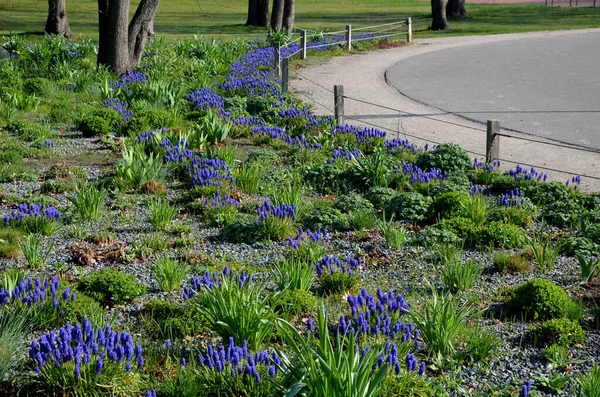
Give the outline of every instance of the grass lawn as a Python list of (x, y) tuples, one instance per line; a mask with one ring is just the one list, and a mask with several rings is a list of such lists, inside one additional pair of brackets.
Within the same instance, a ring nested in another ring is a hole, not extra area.
[[(356, 27), (366, 26), (404, 19), (407, 15), (413, 17), (415, 37), (430, 37), (444, 35), (464, 35), (487, 34), (600, 27), (600, 8), (545, 7), (536, 5), (466, 4), (472, 16), (462, 20), (450, 20), (451, 30), (443, 32), (431, 32), (427, 30), (430, 20), (430, 5), (428, 1), (365, 0), (336, 0), (330, 1), (298, 0), (296, 11), (296, 26), (309, 29), (339, 30), (349, 23)], [(264, 35), (264, 29), (245, 27), (247, 0), (216, 1), (182, 0), (165, 0), (160, 5), (155, 22), (155, 32), (169, 36), (186, 36), (197, 34), (207, 37), (219, 37), (224, 39), (241, 35)], [(0, 4), (0, 35), (13, 33), (40, 34), (44, 27), (47, 9), (46, 2), (38, 0), (3, 0)], [(67, 1), (69, 21), (74, 37), (97, 39), (97, 2), (89, 0)]]

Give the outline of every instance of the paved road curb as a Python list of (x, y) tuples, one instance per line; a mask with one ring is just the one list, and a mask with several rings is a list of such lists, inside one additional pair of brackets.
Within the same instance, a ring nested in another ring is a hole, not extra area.
[[(485, 126), (415, 101), (403, 95), (386, 83), (385, 74), (389, 68), (407, 58), (444, 49), (531, 37), (557, 36), (600, 31), (600, 29), (586, 29), (582, 30), (524, 33), (487, 36), (468, 36), (417, 40), (415, 45), (375, 51), (363, 54), (332, 58), (328, 63), (299, 69), (290, 84), (293, 92), (306, 102), (313, 104), (317, 114), (333, 114), (333, 95), (330, 91), (336, 83), (344, 85), (344, 95), (406, 112), (400, 113), (348, 99), (345, 100), (345, 112), (352, 119), (347, 122), (375, 124), (388, 130), (391, 137), (404, 137), (420, 144), (431, 142), (451, 142), (459, 144), (471, 153), (473, 157), (482, 158), (485, 151)], [(528, 142), (502, 137), (501, 142), (501, 157), (507, 160), (502, 163), (504, 168), (512, 167), (516, 164), (535, 164), (536, 168), (547, 171), (551, 180), (565, 181), (578, 174), (600, 177), (600, 154), (583, 152), (562, 147), (555, 147), (542, 143), (547, 141), (537, 137), (538, 142)], [(588, 191), (600, 191), (600, 180), (582, 177), (581, 189)], [(500, 132), (519, 135), (509, 131)], [(559, 172), (550, 169), (564, 170)]]

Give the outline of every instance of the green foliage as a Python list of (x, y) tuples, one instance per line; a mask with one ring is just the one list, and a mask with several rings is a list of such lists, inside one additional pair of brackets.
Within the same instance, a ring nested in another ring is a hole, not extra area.
[(51, 242), (50, 245), (45, 248), (43, 246), (43, 239), (40, 235), (30, 234), (23, 241), (17, 242), (27, 262), (30, 269), (42, 269), (46, 263), (54, 245), (54, 242)]
[(16, 150), (3, 150), (0, 154), (0, 164), (9, 164), (21, 162), (23, 158), (20, 151)]
[(257, 240), (258, 236), (256, 224), (256, 221), (246, 220), (237, 220), (227, 225), (220, 231), (219, 238), (223, 241), (234, 243), (243, 243), (252, 244)]
[(184, 306), (158, 299), (154, 299), (146, 303), (142, 312), (141, 320), (145, 330), (151, 337), (159, 339), (172, 339), (195, 335), (199, 333), (205, 326), (197, 311), (192, 304)]
[(586, 282), (590, 282), (594, 277), (598, 270), (600, 265), (600, 259), (590, 258), (592, 259), (587, 260), (583, 255), (577, 254), (577, 259), (579, 263), (581, 271), (582, 277), (582, 281)]
[(561, 247), (561, 253), (572, 257), (576, 257), (577, 255), (590, 256), (598, 252), (599, 248), (597, 244), (592, 241), (588, 238), (584, 237), (578, 237), (574, 236), (566, 239)]
[(476, 240), (477, 233), (478, 229), (472, 220), (467, 218), (461, 217), (454, 217), (450, 218), (446, 218), (442, 220), (435, 226), (443, 230), (447, 230), (452, 232), (465, 241), (465, 245), (469, 246), (474, 244), (474, 240)]
[(495, 221), (486, 223), (483, 227), (477, 229), (477, 231), (474, 235), (474, 245), (481, 249), (492, 247), (507, 249), (518, 248), (522, 247), (526, 244), (527, 238), (526, 234), (520, 227), (502, 222)]
[(362, 353), (356, 344), (354, 335), (345, 336), (337, 335), (332, 342), (328, 326), (328, 319), (323, 307), (318, 312), (318, 340), (312, 343), (311, 333), (306, 337), (298, 332), (295, 327), (288, 323), (284, 323), (283, 333), (285, 341), (291, 353), (291, 357), (281, 353), (282, 365), (286, 371), (286, 375), (284, 379), (276, 384), (279, 394), (292, 396), (300, 394), (313, 397), (322, 396), (340, 397), (349, 396), (376, 397), (380, 392), (388, 370), (388, 364), (384, 363), (380, 368), (375, 364), (384, 350), (373, 346), (368, 352)]
[(139, 188), (146, 183), (151, 181), (156, 182), (164, 182), (167, 176), (168, 170), (162, 167), (163, 161), (161, 155), (147, 154), (144, 151), (138, 150), (134, 147), (126, 147), (123, 151), (123, 162), (116, 165), (117, 175), (134, 188)]
[(0, 258), (15, 258), (22, 254), (18, 243), (22, 240), (23, 234), (21, 230), (12, 228), (2, 228), (0, 231)]
[(469, 200), (469, 196), (468, 192), (460, 191), (448, 191), (446, 192), (441, 192), (435, 195), (432, 202), (433, 217), (435, 218), (456, 217), (463, 209), (463, 204)]
[(541, 231), (536, 236), (534, 233), (533, 237), (527, 237), (527, 242), (531, 252), (542, 272), (551, 271), (554, 267), (555, 262), (563, 244), (561, 240), (554, 244), (550, 235), (544, 233), (545, 222), (542, 222)]
[(276, 285), (279, 291), (290, 290), (298, 290), (309, 291), (312, 285), (314, 270), (311, 265), (291, 257), (284, 260), (275, 262), (271, 271)]
[(259, 193), (262, 189), (262, 181), (265, 175), (266, 171), (257, 164), (252, 164), (246, 163), (234, 171), (234, 185), (246, 193), (253, 195)]
[(162, 291), (178, 291), (182, 283), (189, 272), (189, 268), (186, 264), (165, 256), (156, 258), (154, 266), (154, 277)]
[(487, 330), (476, 327), (468, 327), (460, 338), (464, 346), (457, 354), (458, 361), (463, 361), (470, 365), (477, 362), (484, 362), (490, 359), (498, 350), (502, 344), (502, 341), (494, 334)]
[(286, 289), (273, 296), (273, 308), (279, 312), (295, 315), (299, 315), (303, 313), (309, 313), (315, 310), (319, 300), (309, 291), (298, 289)]
[(206, 136), (206, 140), (209, 145), (217, 144), (223, 142), (229, 135), (233, 125), (224, 121), (214, 112), (209, 110), (206, 114), (196, 126), (199, 131)]
[(557, 373), (550, 375), (546, 376), (542, 375), (538, 377), (533, 378), (537, 389), (541, 391), (546, 393), (557, 394), (561, 394), (564, 388), (571, 378), (571, 376), (567, 374), (567, 375)]
[(323, 194), (334, 194), (345, 190), (346, 184), (344, 177), (345, 171), (336, 165), (334, 164), (324, 164), (316, 168), (307, 171), (304, 176), (308, 184), (317, 192)]
[(256, 163), (263, 166), (274, 166), (281, 163), (283, 159), (278, 153), (273, 150), (265, 148), (259, 148), (258, 150), (254, 151), (249, 155), (248, 160), (249, 162)]
[(301, 218), (301, 222), (304, 227), (313, 230), (317, 230), (318, 228), (332, 230), (347, 230), (349, 226), (347, 217), (341, 213), (338, 209), (326, 206), (319, 206), (321, 207), (316, 207), (310, 210)]
[(327, 254), (327, 248), (322, 241), (304, 240), (299, 247), (300, 248), (290, 250), (286, 255), (286, 259), (309, 265), (317, 262)]
[(492, 174), (490, 190), (493, 193), (499, 194), (504, 193), (508, 193), (515, 189), (516, 185), (514, 177), (508, 174), (497, 174)]
[(213, 226), (222, 227), (229, 225), (234, 222), (239, 218), (239, 212), (236, 206), (226, 205), (218, 206), (209, 205), (205, 207), (204, 212), (205, 217), (209, 225)]
[(221, 284), (206, 288), (193, 299), (193, 303), (204, 322), (226, 341), (232, 336), (238, 345), (244, 341), (248, 341), (248, 348), (257, 352), (262, 342), (271, 334), (278, 320), (275, 314), (269, 305), (270, 295), (263, 296), (264, 285), (253, 281), (245, 282), (241, 287), (235, 278), (223, 277)]
[(19, 165), (13, 165), (9, 164), (7, 165), (0, 165), (0, 182), (30, 181), (37, 181), (39, 177), (38, 173), (28, 167), (23, 166)]
[(442, 270), (442, 277), (445, 288), (449, 291), (454, 294), (459, 291), (463, 291), (472, 287), (478, 279), (482, 272), (482, 268), (473, 258), (466, 261), (453, 260), (445, 264)]
[(392, 396), (415, 397), (433, 397), (437, 395), (428, 383), (425, 377), (419, 375), (412, 372), (404, 372), (399, 375), (386, 377), (384, 381), (380, 396)]
[(352, 165), (351, 170), (355, 185), (364, 190), (368, 187), (385, 187), (389, 184), (391, 175), (390, 158), (384, 151), (380, 150), (376, 151), (370, 156), (363, 155), (359, 157), (353, 157), (351, 161)]
[(576, 365), (580, 364), (584, 362), (584, 360), (578, 360), (570, 359), (570, 353), (569, 348), (560, 344), (555, 343), (550, 345), (542, 351), (542, 355), (548, 360), (548, 367), (551, 369), (557, 369), (561, 371), (567, 370)]
[(515, 288), (512, 293), (508, 305), (509, 314), (516, 316), (518, 319), (529, 320), (549, 320), (549, 319), (566, 317), (574, 320), (578, 320), (579, 312), (578, 305), (572, 301), (565, 290), (546, 279), (536, 279), (525, 283)]
[(44, 216), (38, 216), (36, 217), (26, 217), (18, 224), (18, 228), (27, 233), (40, 235), (44, 235), (48, 236), (53, 235), (58, 231), (60, 227), (60, 223), (58, 221), (50, 219)]
[(432, 296), (425, 300), (420, 308), (415, 307), (408, 312), (408, 316), (415, 325), (424, 341), (429, 354), (438, 354), (444, 357), (449, 357), (455, 352), (455, 343), (457, 338), (463, 331), (466, 325), (466, 321), (474, 312), (473, 306), (472, 302), (448, 295), (439, 295), (436, 290), (432, 288)]
[(104, 203), (107, 193), (103, 186), (98, 184), (89, 183), (87, 186), (75, 187), (75, 194), (70, 196), (65, 196), (74, 206), (81, 220), (92, 221), (97, 221), (104, 207)]
[(112, 132), (121, 121), (121, 117), (115, 110), (110, 108), (99, 107), (90, 114), (86, 114), (76, 121), (76, 128), (83, 133), (84, 137), (91, 137), (99, 134)]
[(333, 295), (348, 291), (355, 287), (359, 281), (356, 275), (347, 273), (337, 270), (332, 273), (325, 268), (322, 275), (318, 277), (318, 281), (320, 289), (318, 290), (324, 295)]
[(118, 270), (107, 269), (91, 273), (78, 280), (78, 289), (84, 292), (91, 297), (104, 305), (118, 305), (132, 301), (133, 299), (146, 293), (146, 288), (143, 284), (139, 283), (134, 275), (124, 273)]
[(281, 218), (274, 216), (268, 216), (264, 219), (259, 221), (256, 230), (258, 236), (265, 240), (272, 241), (280, 241), (291, 236), (296, 229), (295, 223), (288, 217)]
[(153, 227), (155, 231), (163, 230), (167, 230), (175, 216), (176, 216), (178, 212), (177, 208), (170, 205), (169, 201), (160, 199), (154, 199), (149, 202), (150, 213), (150, 223)]
[(458, 244), (460, 241), (460, 239), (454, 232), (437, 227), (434, 225), (425, 227), (416, 237), (415, 243), (422, 246), (427, 247), (431, 247), (435, 246), (439, 244)]
[(340, 210), (341, 212), (348, 213), (360, 212), (367, 213), (371, 213), (374, 211), (374, 207), (372, 203), (364, 198), (360, 195), (355, 193), (350, 193), (352, 194), (347, 194), (336, 197), (333, 207)]
[(349, 229), (356, 230), (360, 231), (366, 229), (371, 229), (375, 227), (377, 220), (377, 218), (375, 214), (371, 212), (366, 212), (359, 211), (348, 214), (347, 218), (348, 224)]
[(535, 345), (543, 345), (558, 344), (562, 346), (570, 346), (574, 344), (581, 343), (585, 340), (585, 333), (579, 324), (572, 320), (565, 318), (556, 318), (544, 322), (539, 325), (535, 326), (530, 329), (531, 336)]
[(294, 205), (296, 214), (301, 215), (305, 206), (306, 189), (301, 183), (295, 182), (294, 183), (290, 183), (279, 186), (272, 191), (270, 195), (271, 203), (275, 206), (279, 206), (283, 204)]
[(590, 372), (586, 375), (583, 375), (577, 378), (577, 386), (576, 390), (577, 394), (577, 397), (600, 397), (600, 368), (596, 362)]
[(460, 203), (459, 215), (472, 221), (474, 225), (480, 227), (484, 225), (489, 216), (489, 205), (488, 198), (480, 194), (472, 194), (468, 196), (464, 196), (463, 200)]
[(23, 341), (28, 334), (31, 327), (28, 317), (22, 312), (10, 312), (0, 310), (0, 374), (2, 374), (1, 382), (6, 377), (10, 380), (15, 375), (13, 371), (19, 367), (25, 355), (19, 354)]
[(529, 262), (520, 254), (509, 251), (501, 251), (493, 254), (493, 264), (496, 271), (503, 273), (528, 273), (531, 269)]
[(435, 168), (447, 171), (449, 173), (468, 173), (472, 168), (472, 161), (464, 149), (457, 145), (451, 144), (442, 144), (437, 146), (432, 150), (423, 152), (420, 154), (416, 165), (425, 170)]
[(547, 183), (539, 183), (524, 189), (524, 194), (535, 204), (541, 208), (541, 217), (551, 224), (556, 226), (563, 227), (572, 225), (575, 219), (579, 217), (585, 210), (579, 198), (580, 193), (562, 183), (556, 182), (551, 182)]
[(416, 192), (403, 192), (393, 198), (386, 208), (386, 214), (390, 216), (394, 215), (396, 219), (406, 221), (417, 222), (426, 218), (429, 214), (432, 203), (432, 198)]
[(386, 187), (372, 187), (366, 195), (367, 199), (372, 203), (374, 207), (378, 209), (382, 209), (386, 207), (389, 203), (395, 196), (398, 193), (394, 189)]
[(393, 222), (393, 215), (389, 221), (389, 222), (385, 220), (385, 212), (383, 215), (383, 219), (377, 221), (377, 226), (379, 230), (382, 234), (387, 244), (392, 248), (397, 250), (402, 248), (406, 243), (408, 239), (408, 232), (403, 225), (395, 225)]

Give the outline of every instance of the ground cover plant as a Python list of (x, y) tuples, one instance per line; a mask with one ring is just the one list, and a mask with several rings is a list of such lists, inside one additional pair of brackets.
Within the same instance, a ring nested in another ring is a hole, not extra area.
[[(592, 395), (598, 382), (600, 281), (598, 273), (600, 195), (578, 191), (578, 176), (566, 183), (547, 182), (545, 173), (519, 166), (511, 169), (469, 158), (460, 146), (421, 147), (377, 129), (336, 124), (331, 116), (318, 116), (298, 99), (281, 92), (273, 70), (273, 52), (267, 41), (205, 41), (201, 38), (151, 41), (138, 69), (117, 77), (95, 67), (93, 43), (50, 38), (30, 43), (13, 36), (0, 63), (0, 83), (8, 89), (0, 94), (0, 145), (16, 150), (3, 156), (0, 201), (0, 392), (11, 396), (39, 392), (49, 395), (148, 396), (245, 395), (365, 396), (552, 395)], [(51, 188), (47, 181), (63, 182), (64, 189)], [(63, 54), (58, 67), (52, 54)]]

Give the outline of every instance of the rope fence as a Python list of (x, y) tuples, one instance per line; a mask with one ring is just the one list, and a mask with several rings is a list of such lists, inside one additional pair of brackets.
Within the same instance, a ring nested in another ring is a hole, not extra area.
[[(469, 150), (465, 151), (474, 155), (484, 157), (490, 163), (496, 160), (538, 168), (550, 171), (569, 174), (574, 172), (554, 168), (543, 165), (529, 164), (518, 162), (513, 159), (501, 158), (500, 153), (500, 138), (517, 140), (595, 154), (600, 154), (600, 149), (590, 148), (558, 140), (548, 139), (543, 140), (525, 136), (519, 136), (500, 132), (500, 122), (496, 120), (487, 120), (487, 129), (423, 114), (418, 114), (365, 100), (344, 94), (343, 86), (336, 85), (331, 89), (313, 80), (296, 70), (296, 75), (307, 81), (320, 90), (334, 96), (333, 108), (316, 100), (311, 92), (310, 100), (334, 116), (338, 125), (343, 125), (346, 119), (397, 134), (431, 144), (438, 145), (442, 143), (434, 140), (406, 132), (402, 123), (403, 117), (415, 117), (483, 133), (486, 141), (485, 153)], [(274, 51), (274, 66), (278, 76), (282, 77), (281, 84), (283, 92), (287, 92), (289, 87), (289, 59), (300, 53), (300, 59), (306, 59), (308, 50), (312, 49), (316, 50), (333, 46), (342, 46), (347, 49), (352, 49), (352, 42), (405, 35), (408, 43), (412, 41), (412, 26), (411, 17), (405, 20), (352, 29), (351, 25), (347, 25), (345, 31), (323, 33), (319, 32), (311, 34), (305, 29), (300, 30), (301, 37), (283, 46), (275, 46)], [(353, 116), (345, 115), (344, 101), (352, 101), (396, 113), (399, 121), (397, 129), (382, 125)], [(314, 37), (322, 38), (328, 36), (332, 38), (342, 33), (346, 34), (344, 39), (312, 46), (309, 43), (309, 38)], [(595, 180), (600, 180), (599, 176), (580, 174), (582, 176)], [(360, 31), (362, 35), (353, 35), (355, 31)], [(295, 94), (303, 94), (297, 90), (292, 88)], [(300, 48), (295, 47), (299, 41)]]

